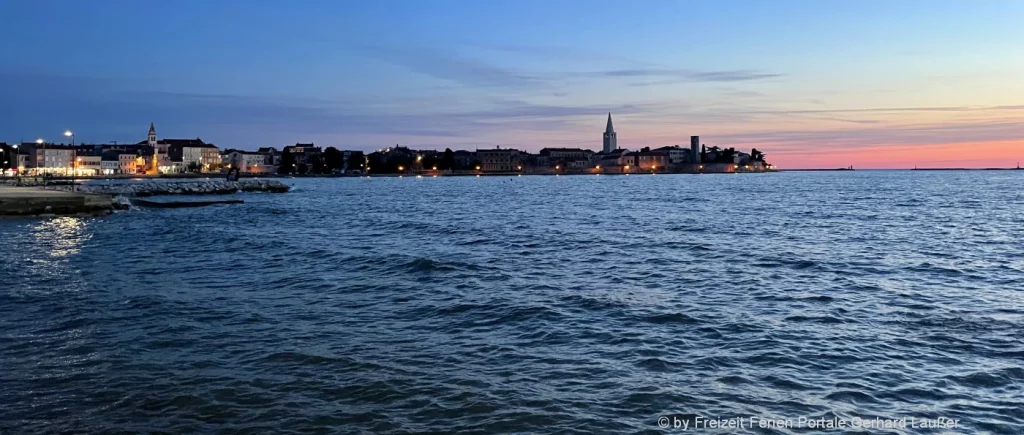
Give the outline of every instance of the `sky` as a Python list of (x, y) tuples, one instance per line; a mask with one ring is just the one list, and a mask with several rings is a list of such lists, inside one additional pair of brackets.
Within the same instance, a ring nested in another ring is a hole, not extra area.
[(1024, 155), (1024, 1), (866, 0), (636, 0), (630, 1), (578, 0), (306, 0), (290, 2), (275, 0), (6, 0), (0, 3), (0, 141), (62, 140), (65, 129), (74, 130), (78, 144), (143, 141), (151, 121), (161, 138), (200, 138), (224, 148), (253, 149), (301, 142), (369, 151), (398, 144), (422, 149), (511, 147), (535, 152), (546, 146), (600, 149), (607, 113), (611, 111), (620, 147), (635, 149), (689, 143), (690, 135), (699, 135), (704, 145), (764, 150), (770, 162), (785, 168), (1013, 167)]

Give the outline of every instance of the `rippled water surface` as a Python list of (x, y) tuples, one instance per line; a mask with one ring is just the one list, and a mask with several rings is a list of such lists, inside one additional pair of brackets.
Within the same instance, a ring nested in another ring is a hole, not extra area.
[[(1024, 172), (856, 172), (729, 175), (322, 179), (289, 179), (296, 189), (288, 194), (241, 194), (245, 205), (126, 211), (105, 218), (0, 219), (0, 433), (132, 431), (294, 433), (317, 432), (473, 432), (612, 433), (659, 432), (659, 416), (891, 417), (960, 418), (958, 433), (1023, 433), (1024, 425)], [(784, 433), (805, 431), (748, 429), (731, 432)]]

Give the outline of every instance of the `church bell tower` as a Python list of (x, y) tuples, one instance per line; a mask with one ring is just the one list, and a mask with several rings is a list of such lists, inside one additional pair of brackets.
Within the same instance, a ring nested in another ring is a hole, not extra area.
[(148, 133), (147, 144), (152, 147), (156, 148), (157, 144), (157, 137), (155, 127), (152, 121)]
[(617, 149), (617, 145), (616, 134), (613, 128), (611, 115), (609, 111), (607, 122), (606, 129), (603, 136), (603, 153), (610, 153)]

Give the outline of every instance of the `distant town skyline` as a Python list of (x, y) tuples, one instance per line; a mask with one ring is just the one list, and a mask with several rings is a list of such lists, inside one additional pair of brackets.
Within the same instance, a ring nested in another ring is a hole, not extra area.
[(223, 148), (279, 147), (300, 142), (366, 151), (397, 145), (428, 149), (509, 147), (535, 152), (545, 147), (580, 147), (600, 151), (608, 112), (614, 116), (617, 146), (630, 149), (688, 144), (690, 136), (698, 135), (706, 145), (764, 150), (771, 162), (784, 168), (1013, 167), (1024, 156), (1024, 50), (1019, 45), (1024, 2), (996, 0), (980, 4), (951, 0), (890, 2), (878, 0), (858, 2), (701, 0), (468, 2), (455, 0), (358, 2), (314, 0), (299, 3), (184, 0), (168, 4), (114, 0), (99, 2), (13, 0), (0, 5), (9, 44), (0, 44), (0, 141), (67, 141), (62, 132), (73, 129), (78, 143), (139, 142), (154, 121), (164, 137), (200, 138)]

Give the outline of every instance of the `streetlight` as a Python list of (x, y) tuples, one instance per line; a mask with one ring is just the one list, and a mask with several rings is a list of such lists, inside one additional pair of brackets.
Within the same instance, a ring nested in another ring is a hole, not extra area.
[(79, 156), (74, 162), (73, 166), (72, 181), (72, 191), (77, 191), (76, 184), (77, 169), (80, 164), (81, 160)]
[(72, 146), (76, 145), (75, 144), (75, 136), (73, 132), (69, 130), (67, 130), (64, 132), (64, 136), (66, 137), (70, 137), (72, 141)]
[[(43, 172), (45, 175), (46, 163), (46, 152), (45, 141), (41, 138), (37, 138), (36, 143), (37, 144), (42, 146), (43, 152), (43, 162), (42, 166)], [(38, 161), (37, 164), (38, 166)]]

